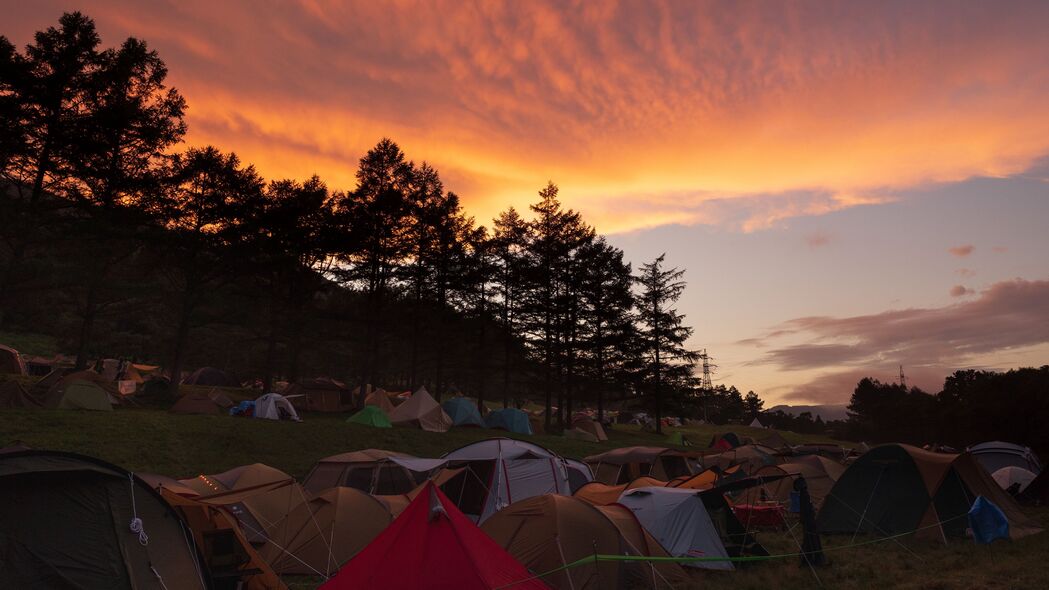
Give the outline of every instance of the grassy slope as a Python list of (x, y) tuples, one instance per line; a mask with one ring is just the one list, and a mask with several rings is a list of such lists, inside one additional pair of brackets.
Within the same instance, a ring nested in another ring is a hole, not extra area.
[[(0, 444), (19, 439), (34, 447), (73, 451), (96, 456), (135, 471), (160, 473), (180, 477), (221, 471), (240, 464), (263, 462), (302, 478), (317, 458), (341, 452), (370, 447), (398, 450), (422, 456), (435, 456), (473, 441), (506, 433), (480, 429), (456, 429), (443, 435), (407, 429), (382, 430), (344, 423), (345, 416), (313, 414), (299, 424), (204, 416), (176, 416), (157, 409), (123, 409), (108, 413), (60, 411), (0, 411)], [(903, 541), (911, 551), (892, 541), (830, 553), (833, 564), (817, 571), (825, 588), (964, 588), (968, 589), (1049, 588), (1049, 567), (1043, 560), (1049, 553), (1049, 534), (1044, 533), (1009, 543), (1001, 543), (986, 547), (959, 541), (945, 547), (912, 540)], [(696, 587), (733, 590), (818, 587), (811, 572), (792, 558), (750, 566), (734, 573), (698, 573)], [(589, 443), (552, 436), (537, 436), (528, 438), (567, 456), (581, 457), (619, 446), (660, 444), (662, 437), (638, 431), (636, 427), (618, 427), (606, 443)], [(768, 531), (759, 536), (772, 553), (789, 553), (797, 550), (788, 533)], [(712, 435), (727, 428), (702, 426), (683, 429), (696, 444), (704, 445)], [(824, 540), (829, 547), (850, 544), (850, 537), (831, 537)], [(293, 588), (315, 588), (315, 580), (293, 581)], [(1049, 509), (1033, 513), (1045, 526), (1049, 526)], [(742, 427), (732, 427), (738, 434), (760, 435), (761, 431)], [(784, 433), (794, 443), (814, 437)]]

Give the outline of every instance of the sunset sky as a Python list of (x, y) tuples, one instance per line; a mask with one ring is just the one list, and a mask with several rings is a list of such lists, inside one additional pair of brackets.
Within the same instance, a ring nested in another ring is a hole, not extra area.
[(510, 204), (524, 211), (548, 179), (558, 183), (564, 204), (579, 210), (637, 265), (666, 251), (669, 264), (686, 268), (689, 285), (680, 307), (696, 330), (691, 346), (708, 349), (720, 367), (714, 381), (756, 391), (771, 403), (845, 402), (861, 375), (894, 380), (902, 363), (911, 383), (937, 392), (945, 375), (959, 368), (1003, 368), (1049, 364), (1049, 2), (615, 2), (607, 1), (447, 2), (155, 0), (70, 2), (3, 0), (2, 33), (21, 46), (69, 9), (94, 17), (107, 47), (130, 35), (146, 40), (170, 66), (170, 82), (188, 98), (189, 145), (211, 144), (236, 153), (269, 178), (320, 176), (336, 189), (353, 188), (357, 159), (383, 136), (392, 137), (413, 160), (431, 162), (482, 225)]

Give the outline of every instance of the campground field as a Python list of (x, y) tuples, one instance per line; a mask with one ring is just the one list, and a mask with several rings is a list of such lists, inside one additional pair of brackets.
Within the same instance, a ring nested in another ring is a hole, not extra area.
[[(395, 450), (433, 458), (473, 441), (507, 434), (503, 431), (479, 429), (455, 429), (443, 435), (410, 429), (377, 429), (346, 423), (344, 414), (306, 414), (302, 423), (276, 422), (216, 416), (175, 416), (162, 409), (136, 408), (103, 413), (50, 410), (15, 410), (0, 412), (0, 445), (19, 441), (36, 448), (71, 451), (98, 457), (134, 471), (184, 477), (220, 472), (238, 465), (261, 462), (303, 478), (317, 459), (341, 452), (367, 448)], [(812, 572), (791, 557), (751, 564), (735, 572), (697, 574), (695, 587), (734, 590), (784, 588), (829, 588), (1000, 589), (1049, 587), (1049, 533), (1044, 532), (1013, 542), (982, 546), (957, 541), (947, 546), (907, 538), (878, 542), (869, 537), (823, 537), (832, 564)], [(559, 436), (539, 435), (528, 438), (563, 455), (578, 458), (622, 446), (664, 444), (665, 436), (640, 431), (637, 427), (619, 426), (609, 431), (610, 441), (602, 443), (569, 440)], [(678, 429), (697, 445), (704, 448), (714, 434), (731, 430), (741, 435), (755, 435), (764, 431), (736, 426), (693, 426)], [(758, 537), (773, 554), (790, 554), (798, 549), (789, 531), (764, 531)], [(292, 589), (316, 588), (319, 579), (288, 579)], [(1049, 508), (1027, 511), (1044, 527), (1049, 527)], [(786, 432), (782, 434), (792, 443), (827, 439)]]

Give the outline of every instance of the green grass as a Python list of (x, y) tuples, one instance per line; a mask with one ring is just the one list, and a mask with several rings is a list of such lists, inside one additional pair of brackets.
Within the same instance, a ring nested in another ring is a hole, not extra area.
[(23, 354), (46, 357), (53, 357), (60, 352), (57, 341), (54, 337), (46, 335), (20, 332), (18, 333), (0, 331), (0, 343), (12, 348)]
[[(0, 445), (19, 439), (32, 447), (71, 451), (98, 457), (137, 472), (150, 472), (179, 477), (219, 472), (238, 465), (262, 462), (302, 478), (317, 459), (341, 452), (366, 448), (384, 448), (432, 458), (476, 440), (508, 434), (502, 431), (479, 429), (457, 429), (441, 434), (408, 429), (376, 429), (344, 422), (347, 415), (307, 414), (302, 423), (275, 422), (218, 416), (183, 416), (152, 408), (122, 408), (109, 413), (50, 410), (7, 410), (0, 412)], [(838, 589), (1000, 589), (1049, 587), (1049, 565), (1042, 561), (1049, 552), (1049, 534), (1042, 533), (1013, 542), (982, 546), (959, 540), (945, 546), (909, 539), (828, 552), (832, 564), (816, 571), (824, 587)], [(695, 587), (738, 590), (784, 588), (818, 588), (814, 575), (792, 558), (753, 564), (731, 573), (697, 572)], [(638, 427), (616, 425), (606, 443), (592, 443), (548, 435), (524, 437), (566, 456), (579, 458), (621, 446), (662, 444), (666, 437), (641, 431)], [(731, 430), (743, 436), (760, 437), (765, 431), (738, 426), (692, 426), (668, 431), (682, 430), (697, 445), (704, 448), (714, 434)], [(773, 554), (792, 553), (798, 549), (788, 533), (767, 530), (758, 536)], [(782, 433), (790, 442), (829, 441), (823, 437)], [(825, 537), (825, 547), (847, 546), (853, 541), (848, 537)], [(318, 580), (291, 579), (292, 589), (315, 588)], [(1031, 512), (1045, 526), (1049, 526), (1049, 508)], [(242, 398), (247, 394), (232, 390), (233, 397)]]

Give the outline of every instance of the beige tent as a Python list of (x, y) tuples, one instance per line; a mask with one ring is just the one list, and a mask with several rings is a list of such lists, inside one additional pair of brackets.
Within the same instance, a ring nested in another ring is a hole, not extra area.
[(302, 379), (295, 383), (288, 385), (281, 393), (292, 402), (293, 406), (300, 411), (339, 412), (346, 411), (354, 406), (353, 391), (342, 382), (326, 377), (309, 379)]
[(14, 381), (2, 381), (0, 384), (0, 408), (24, 408), (37, 409), (42, 407), (42, 403), (34, 397), (30, 396), (18, 382)]
[(395, 408), (389, 415), (390, 421), (396, 426), (410, 426), (433, 432), (447, 432), (453, 425), (453, 421), (436, 401), (430, 395), (424, 387), (420, 387), (409, 399)]
[(572, 421), (571, 426), (575, 429), (581, 430), (593, 435), (594, 439), (598, 441), (607, 441), (608, 437), (602, 425), (594, 419), (584, 415), (577, 415)]
[[(666, 553), (640, 526), (629, 511), (619, 507), (597, 507), (572, 497), (553, 495), (543, 495), (516, 502), (486, 520), (480, 528), (533, 572), (548, 572), (593, 554), (614, 555), (639, 555), (665, 557)], [(603, 561), (562, 570), (542, 578), (544, 582), (557, 590), (591, 590), (639, 587), (656, 588), (678, 588), (687, 586), (688, 578), (680, 566), (672, 563), (662, 563), (655, 567), (644, 562)]]
[(299, 529), (296, 524), (310, 517), (311, 513), (306, 493), (292, 477), (277, 469), (259, 463), (235, 468), (220, 474), (206, 475), (179, 481), (202, 495), (197, 500), (205, 503), (224, 507), (236, 517), (245, 535), (266, 561), (272, 565), (283, 555), (282, 549)]
[(692, 471), (688, 464), (687, 460), (692, 454), (661, 447), (623, 447), (583, 459), (591, 468), (594, 474), (594, 480), (611, 485), (627, 483), (641, 476), (649, 476), (664, 480), (669, 480), (680, 476), (691, 475)]
[(836, 480), (831, 478), (826, 472), (809, 464), (797, 463), (788, 463), (780, 465), (771, 465), (762, 467), (753, 472), (753, 476), (767, 476), (784, 475), (788, 477), (747, 489), (733, 500), (738, 504), (752, 504), (763, 501), (772, 501), (787, 504), (790, 499), (790, 494), (793, 489), (794, 481), (799, 477), (804, 477), (808, 487), (810, 498), (814, 506), (818, 509), (828, 495)]
[(391, 402), (390, 397), (385, 391), (380, 388), (373, 391), (367, 395), (364, 401), (365, 405), (370, 405), (375, 406), (381, 409), (389, 416), (396, 406)]
[(372, 494), (403, 494), (409, 492), (418, 485), (412, 472), (398, 464), (389, 460), (394, 457), (411, 458), (408, 454), (378, 449), (366, 449), (323, 458), (316, 463), (303, 482), (303, 487), (311, 493), (317, 494), (329, 488), (340, 487), (350, 487)]
[(327, 577), (332, 575), (346, 562), (355, 555), (392, 522), (393, 516), (385, 504), (368, 494), (352, 488), (339, 487), (326, 490), (308, 503), (312, 513), (297, 512), (294, 519), (288, 522), (289, 533), (286, 552), (274, 554), (271, 562), (275, 570), (285, 574), (315, 575), (319, 572)]
[(189, 393), (182, 396), (172, 406), (169, 410), (171, 413), (180, 414), (219, 415), (223, 413), (221, 407), (207, 395), (200, 393)]

